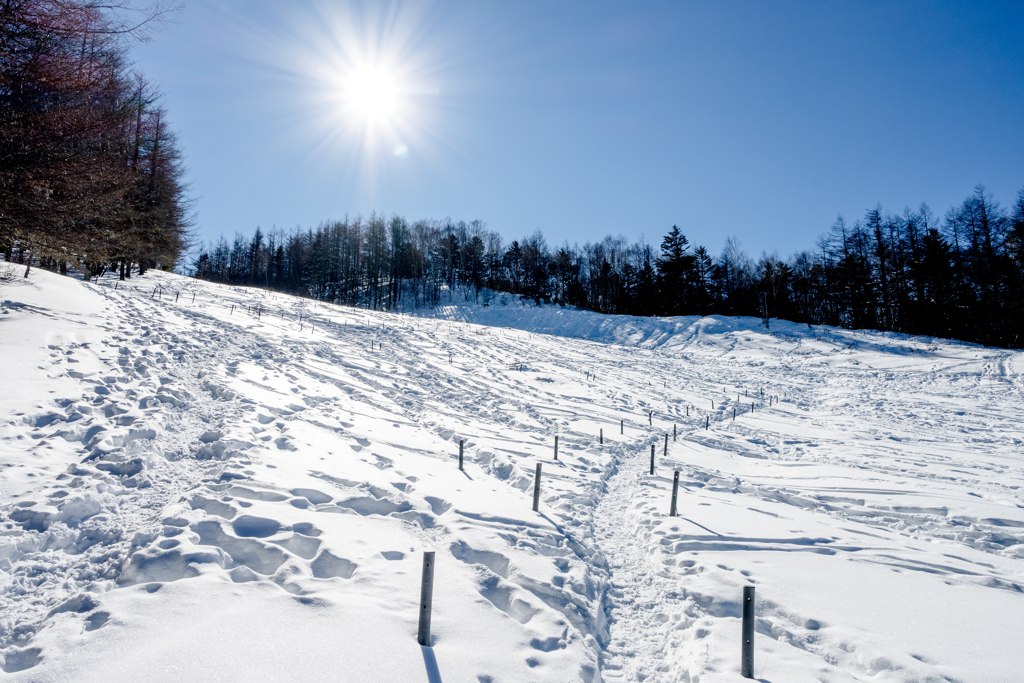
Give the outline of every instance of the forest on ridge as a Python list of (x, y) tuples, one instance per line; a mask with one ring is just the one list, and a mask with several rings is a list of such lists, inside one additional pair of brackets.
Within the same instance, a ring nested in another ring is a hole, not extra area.
[(1006, 210), (981, 186), (938, 219), (926, 205), (897, 214), (874, 208), (852, 224), (839, 216), (813, 247), (782, 259), (776, 252), (752, 258), (735, 238), (728, 238), (720, 255), (714, 256), (703, 246), (691, 245), (683, 232), (674, 225), (658, 246), (613, 236), (584, 244), (550, 246), (541, 231), (508, 243), (480, 221), (416, 220), (377, 214), (322, 223), (315, 228), (240, 234), (200, 249), (189, 273), (203, 280), (262, 287), (321, 300), (384, 310), (439, 305), (455, 295), (486, 304), (492, 291), (520, 294), (538, 303), (555, 303), (604, 313), (655, 316), (722, 314), (780, 318), (802, 323), (876, 329), (950, 338), (1019, 349), (1024, 339), (1024, 189)]

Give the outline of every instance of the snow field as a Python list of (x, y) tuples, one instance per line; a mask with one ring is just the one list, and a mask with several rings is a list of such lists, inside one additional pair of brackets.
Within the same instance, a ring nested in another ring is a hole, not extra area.
[[(542, 307), (452, 304), (429, 319), (363, 311), (152, 272), (113, 288), (113, 278), (89, 285), (41, 272), (28, 285), (6, 288), (0, 321), (3, 368), (0, 489), (0, 635), (5, 679), (43, 681), (142, 677), (147, 680), (709, 681), (738, 679), (741, 586), (758, 588), (757, 676), (769, 681), (1010, 681), (1021, 667), (1015, 635), (1024, 625), (1024, 530), (1021, 354), (900, 336), (774, 324), (767, 334), (748, 318), (641, 320)], [(421, 552), (436, 549), (432, 649), (415, 644)], [(667, 517), (673, 469), (680, 470), (679, 517)], [(543, 463), (541, 510), (530, 511), (535, 463)], [(466, 470), (457, 470), (458, 441), (465, 440)], [(656, 444), (657, 472), (648, 475), (650, 444)], [(680, 431), (663, 457), (664, 434)]]

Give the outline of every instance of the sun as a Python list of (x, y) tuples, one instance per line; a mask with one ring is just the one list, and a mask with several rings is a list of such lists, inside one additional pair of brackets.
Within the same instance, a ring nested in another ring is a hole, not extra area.
[(353, 69), (347, 77), (344, 90), (347, 107), (350, 113), (369, 125), (390, 123), (398, 116), (400, 93), (397, 80), (391, 70), (378, 66), (362, 66)]

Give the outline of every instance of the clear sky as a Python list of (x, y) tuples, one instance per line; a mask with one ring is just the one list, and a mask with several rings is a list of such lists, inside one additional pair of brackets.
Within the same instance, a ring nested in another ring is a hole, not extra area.
[(138, 67), (160, 87), (186, 157), (202, 239), (272, 227), (311, 227), (323, 220), (377, 211), (417, 218), (481, 219), (509, 241), (541, 229), (551, 245), (599, 239), (610, 233), (657, 243), (673, 224), (718, 255), (727, 236), (735, 234), (753, 256), (776, 249), (784, 256), (812, 244), (840, 212), (851, 221), (878, 203), (895, 212), (927, 202), (939, 215), (982, 183), (1006, 206), (1024, 184), (1024, 2), (602, 2), (588, 1), (322, 2), (303, 0), (192, 0), (168, 27), (134, 51)]

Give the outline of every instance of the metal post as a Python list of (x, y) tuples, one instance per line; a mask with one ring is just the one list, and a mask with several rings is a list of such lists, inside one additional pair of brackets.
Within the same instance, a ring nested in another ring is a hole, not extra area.
[(620, 420), (620, 434), (624, 434), (624, 420)]
[(754, 678), (754, 645), (755, 623), (755, 586), (745, 586), (743, 590), (742, 623), (742, 642), (741, 675), (746, 678)]
[(178, 292), (176, 292), (175, 301), (176, 304), (180, 295), (180, 291)]
[(650, 411), (649, 414), (649, 425), (652, 425), (653, 423), (653, 411)]
[(677, 425), (673, 424), (673, 441), (677, 441)]
[(654, 475), (655, 469), (655, 447), (653, 443), (651, 446), (650, 475)]
[(668, 436), (666, 432), (665, 436), (664, 445), (664, 457), (667, 457), (668, 445)]
[(464, 444), (464, 440), (460, 440), (459, 445), (459, 469), (463, 471), (463, 458)]
[(604, 428), (600, 429), (600, 444), (604, 445), (603, 444), (603, 429)]
[(537, 463), (536, 468), (534, 489), (533, 508), (534, 513), (538, 511), (539, 505), (541, 482), (541, 463)]
[(710, 429), (709, 428), (709, 425), (710, 419), (708, 415), (706, 418), (706, 430)]
[(734, 410), (733, 421), (735, 421), (736, 417), (736, 409), (734, 406)]
[(679, 472), (675, 470), (673, 480), (673, 485), (671, 501), (670, 516), (677, 516), (677, 502), (679, 478)]
[(432, 600), (432, 589), (435, 551), (424, 551), (423, 563), (418, 634), (417, 640), (421, 646), (430, 647), (430, 631)]
[(554, 459), (558, 461), (558, 435), (555, 435), (554, 440)]

